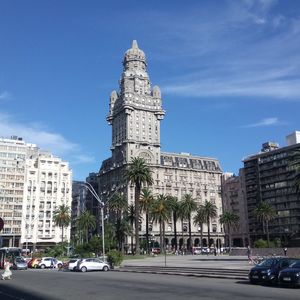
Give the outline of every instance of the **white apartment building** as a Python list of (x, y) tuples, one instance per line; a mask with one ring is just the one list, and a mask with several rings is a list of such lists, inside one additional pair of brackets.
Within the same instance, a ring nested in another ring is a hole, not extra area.
[[(11, 139), (0, 139), (0, 157), (0, 216), (4, 219), (3, 240), (2, 246), (18, 246), (29, 249), (42, 248), (53, 245), (61, 241), (62, 237), (61, 229), (54, 224), (53, 219), (53, 212), (62, 204), (67, 204), (71, 209), (72, 191), (72, 173), (67, 162), (64, 161), (48, 152), (41, 151), (36, 145), (26, 143), (20, 138), (14, 137)], [(64, 240), (70, 240), (70, 228), (66, 228), (64, 234)]]

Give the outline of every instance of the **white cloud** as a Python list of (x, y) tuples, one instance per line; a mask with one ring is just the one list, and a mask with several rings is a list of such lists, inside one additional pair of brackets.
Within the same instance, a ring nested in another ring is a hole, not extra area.
[(0, 93), (0, 100), (7, 100), (11, 98), (11, 94), (9, 92), (5, 91), (1, 92)]
[(57, 155), (66, 160), (66, 156), (70, 161), (74, 157), (77, 164), (82, 163), (87, 163), (92, 161), (93, 159), (81, 153), (81, 149), (79, 145), (70, 141), (60, 134), (45, 129), (42, 125), (37, 123), (33, 124), (24, 123), (15, 120), (12, 116), (5, 113), (0, 113), (0, 137), (9, 137), (14, 135), (21, 137), (28, 143), (32, 143), (36, 145), (43, 150), (47, 150), (52, 152), (53, 154)]
[(276, 117), (269, 117), (271, 118), (266, 118), (256, 123), (251, 124), (243, 126), (245, 128), (261, 127), (270, 126), (274, 126), (279, 125), (284, 123), (280, 122), (278, 118)]

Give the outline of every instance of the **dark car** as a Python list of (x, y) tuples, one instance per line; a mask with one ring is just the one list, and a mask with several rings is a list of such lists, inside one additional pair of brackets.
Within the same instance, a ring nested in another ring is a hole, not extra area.
[(269, 258), (264, 260), (250, 270), (249, 275), (249, 279), (251, 283), (269, 283), (276, 284), (278, 281), (278, 276), (280, 271), (286, 268), (292, 264), (293, 263), (297, 261), (297, 259), (284, 257), (284, 258), (279, 257), (275, 257), (273, 258)]
[(283, 286), (288, 285), (286, 286), (291, 286), (295, 287), (296, 286), (300, 286), (300, 260), (298, 260), (290, 265), (288, 268), (281, 270), (279, 274), (278, 279), (279, 284)]
[(16, 257), (14, 260), (13, 265), (13, 269), (22, 270), (27, 270), (27, 263), (23, 257)]

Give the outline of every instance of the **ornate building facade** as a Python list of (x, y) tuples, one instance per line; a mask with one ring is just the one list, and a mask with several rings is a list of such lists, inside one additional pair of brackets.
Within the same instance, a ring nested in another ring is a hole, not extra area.
[[(164, 119), (165, 112), (162, 107), (161, 91), (157, 85), (152, 88), (147, 71), (147, 64), (144, 52), (138, 48), (137, 42), (133, 41), (131, 48), (126, 51), (123, 63), (123, 70), (119, 84), (119, 91), (113, 91), (110, 97), (109, 112), (107, 120), (112, 127), (112, 136), (111, 157), (103, 161), (99, 174), (99, 193), (105, 203), (116, 191), (122, 191), (127, 197), (129, 204), (134, 202), (134, 186), (124, 183), (123, 174), (126, 167), (134, 157), (142, 157), (151, 168), (154, 184), (150, 187), (155, 195), (162, 194), (176, 196), (180, 201), (185, 194), (191, 194), (199, 204), (203, 204), (205, 200), (213, 202), (217, 206), (218, 216), (211, 220), (211, 243), (220, 247), (224, 242), (224, 234), (218, 219), (222, 212), (221, 189), (221, 169), (218, 159), (199, 156), (193, 156), (188, 153), (173, 153), (161, 152), (160, 135), (160, 122)], [(178, 222), (177, 227), (179, 240), (178, 244), (182, 246), (187, 245), (187, 223)], [(174, 245), (172, 219), (166, 227), (166, 241), (168, 246)], [(198, 226), (192, 226), (192, 245), (200, 245), (200, 237)], [(158, 239), (159, 229), (157, 224), (150, 224), (150, 229), (153, 239)], [(145, 235), (145, 216), (140, 229), (140, 237)], [(202, 245), (209, 244), (205, 235)], [(204, 224), (204, 236), (207, 232), (207, 228)]]

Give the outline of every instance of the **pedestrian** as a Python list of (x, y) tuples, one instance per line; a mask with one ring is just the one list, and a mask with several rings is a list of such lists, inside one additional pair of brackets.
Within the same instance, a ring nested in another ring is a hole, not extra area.
[(10, 261), (6, 259), (4, 265), (4, 271), (2, 275), (0, 276), (2, 276), (2, 280), (7, 280), (5, 279), (10, 280), (12, 277), (12, 273), (10, 269), (10, 267), (13, 265), (9, 262)]
[(283, 250), (284, 252), (284, 256), (287, 256), (287, 250), (286, 246)]
[(218, 248), (214, 247), (214, 256), (217, 256), (217, 249)]
[(253, 263), (251, 252), (251, 249), (249, 245), (248, 244), (247, 249), (248, 263), (251, 264), (249, 263)]

